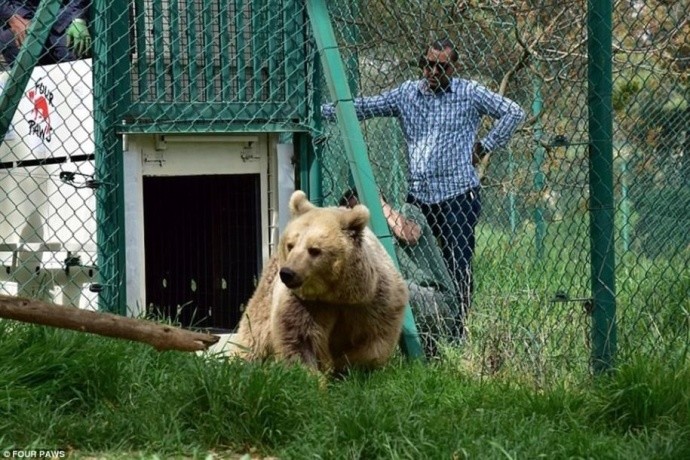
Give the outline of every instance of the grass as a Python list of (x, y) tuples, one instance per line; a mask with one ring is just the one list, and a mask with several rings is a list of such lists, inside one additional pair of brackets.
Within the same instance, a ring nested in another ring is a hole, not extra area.
[[(523, 458), (690, 459), (690, 279), (685, 258), (647, 260), (626, 253), (617, 266), (619, 367), (610, 375), (593, 378), (589, 373), (591, 318), (578, 297), (588, 296), (589, 268), (582, 260), (582, 237), (547, 245), (562, 250), (537, 261), (529, 232), (516, 235), (494, 233), (482, 236), (476, 264), (477, 293), (468, 323), (469, 340), (462, 348), (445, 350), (444, 359), (425, 364), (409, 363), (398, 357), (385, 369), (369, 374), (357, 372), (327, 383), (300, 368), (274, 364), (250, 365), (214, 357), (172, 352), (159, 353), (144, 345), (0, 320), (0, 454), (10, 449), (65, 448), (78, 458), (208, 458), (240, 458), (245, 454), (293, 459), (518, 459)], [(556, 292), (566, 291), (565, 300), (554, 301)]]
[(481, 378), (468, 367), (462, 351), (425, 365), (409, 363), (398, 357), (387, 368), (370, 374), (354, 373), (326, 384), (301, 368), (274, 364), (252, 365), (205, 356), (172, 352), (159, 353), (143, 345), (1, 320), (0, 325), (0, 452), (10, 448), (67, 448), (77, 457), (102, 456), (108, 458), (146, 457), (237, 458), (246, 452), (288, 458), (360, 459), (395, 458), (690, 458), (690, 367), (666, 367), (660, 362), (631, 362), (612, 375), (596, 379), (584, 375), (578, 380), (535, 387), (534, 383), (500, 376), (489, 379)]
[[(547, 236), (546, 253), (540, 258), (536, 257), (533, 228), (513, 234), (487, 226), (481, 226), (478, 237), (478, 249), (474, 264), (476, 292), (468, 325), (472, 340), (469, 345), (470, 360), (474, 368), (491, 375), (504, 374), (544, 386), (554, 382), (565, 381), (588, 372), (592, 343), (592, 318), (585, 305), (591, 294), (587, 228), (580, 226), (577, 219), (570, 219), (552, 227)], [(686, 363), (690, 349), (690, 273), (687, 268), (687, 252), (679, 251), (675, 257), (650, 259), (635, 253), (622, 251), (616, 262), (618, 357), (624, 361), (640, 356), (667, 361)], [(570, 229), (581, 229), (579, 233)]]

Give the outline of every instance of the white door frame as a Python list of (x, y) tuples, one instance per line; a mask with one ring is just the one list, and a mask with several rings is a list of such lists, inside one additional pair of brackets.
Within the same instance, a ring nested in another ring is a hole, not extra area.
[(126, 283), (128, 315), (137, 317), (146, 313), (145, 298), (146, 289), (145, 282), (144, 210), (143, 193), (143, 177), (148, 176), (173, 176), (226, 174), (260, 174), (261, 229), (262, 262), (267, 262), (269, 255), (269, 235), (270, 219), (269, 210), (275, 209), (274, 200), (270, 191), (274, 187), (269, 182), (269, 162), (274, 156), (270, 150), (275, 148), (275, 142), (269, 142), (269, 135), (265, 133), (234, 135), (154, 135), (148, 134), (124, 136), (124, 174), (126, 257), (127, 264)]

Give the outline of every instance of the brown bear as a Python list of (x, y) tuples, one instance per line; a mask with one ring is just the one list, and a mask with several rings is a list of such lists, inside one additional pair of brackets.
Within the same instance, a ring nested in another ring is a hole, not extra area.
[(406, 284), (378, 239), (367, 226), (370, 218), (369, 210), (361, 204), (351, 209), (332, 207), (319, 208), (308, 200), (304, 192), (296, 190), (291, 197), (289, 207), (292, 216), (280, 240), (278, 250), (264, 269), (256, 290), (249, 302), (233, 341), (236, 345), (235, 353), (249, 360), (273, 357), (300, 362), (315, 370), (341, 372), (350, 367), (375, 368), (385, 364), (394, 350), (400, 334), (408, 292)]

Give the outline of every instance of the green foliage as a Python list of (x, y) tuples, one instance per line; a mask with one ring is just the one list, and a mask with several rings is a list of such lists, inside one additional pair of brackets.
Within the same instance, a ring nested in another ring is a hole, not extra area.
[(612, 99), (613, 109), (617, 112), (625, 109), (632, 100), (634, 100), (644, 84), (644, 81), (640, 78), (634, 78), (630, 79), (618, 79), (614, 84)]

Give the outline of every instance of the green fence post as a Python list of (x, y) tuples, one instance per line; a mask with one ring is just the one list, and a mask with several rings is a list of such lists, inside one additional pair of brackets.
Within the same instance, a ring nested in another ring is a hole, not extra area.
[[(380, 205), (378, 192), (361, 129), (356, 114), (342, 58), (339, 52), (325, 1), (321, 0), (308, 0), (306, 4), (309, 17), (331, 96), (335, 104), (338, 125), (343, 133), (348, 133), (343, 138), (351, 171), (361, 199), (371, 212), (371, 227), (397, 265), (397, 258), (395, 254), (392, 238)], [(405, 312), (405, 318), (400, 343), (403, 352), (413, 358), (424, 358), (412, 311), (408, 305)]]
[(588, 0), (588, 54), (589, 147), (590, 219), (591, 261), (591, 279), (593, 299), (592, 322), (592, 362), (593, 370), (597, 375), (612, 368), (617, 345), (616, 326), (615, 258), (614, 237), (613, 157), (612, 144), (612, 0)]
[[(311, 201), (319, 206), (323, 205), (322, 161), (324, 148), (322, 142), (318, 142), (315, 146), (313, 142), (310, 142), (307, 147), (309, 152), (309, 196)], [(322, 133), (323, 121), (319, 109), (322, 99), (322, 93), (319, 85), (323, 75), (323, 70), (319, 58), (318, 53), (313, 53), (312, 68), (312, 75), (315, 83), (313, 87), (312, 98), (312, 107), (315, 112), (313, 115), (313, 131), (317, 133)]]
[(544, 210), (542, 202), (542, 194), (545, 184), (545, 178), (542, 169), (545, 159), (545, 149), (541, 144), (543, 133), (541, 118), (541, 113), (543, 109), (542, 82), (540, 77), (536, 76), (533, 80), (534, 98), (532, 106), (532, 113), (536, 120), (534, 127), (534, 138), (536, 146), (533, 163), (534, 173), (533, 182), (534, 190), (538, 195), (534, 211), (536, 256), (537, 260), (542, 261), (544, 252), (545, 225), (544, 216)]
[(631, 208), (629, 195), (628, 170), (628, 161), (627, 156), (624, 154), (620, 156), (620, 174), (621, 196), (621, 202), (620, 207), (622, 216), (621, 231), (623, 243), (623, 251), (627, 253), (630, 249)]
[(518, 216), (516, 204), (516, 194), (514, 190), (516, 165), (515, 158), (512, 148), (508, 147), (508, 175), (511, 185), (508, 194), (509, 218), (511, 233), (511, 239), (517, 234)]
[(4, 138), (35, 66), (43, 52), (44, 44), (56, 20), (61, 2), (57, 0), (43, 0), (39, 5), (35, 15), (31, 22), (27, 35), (9, 74), (8, 80), (0, 96), (0, 140)]
[(104, 310), (122, 315), (126, 315), (126, 277), (124, 213), (124, 180), (122, 139), (117, 131), (130, 104), (129, 2), (112, 2), (108, 0), (94, 0), (93, 7), (94, 57), (93, 61), (94, 101), (95, 168), (98, 181), (96, 200), (97, 239), (99, 270), (102, 287), (99, 297), (99, 307)]

